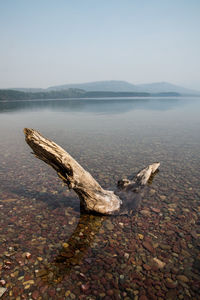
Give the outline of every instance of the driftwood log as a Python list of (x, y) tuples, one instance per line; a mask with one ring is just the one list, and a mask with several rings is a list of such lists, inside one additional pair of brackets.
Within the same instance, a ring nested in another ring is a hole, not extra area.
[(139, 192), (141, 188), (146, 185), (152, 174), (154, 174), (160, 165), (159, 162), (154, 163), (139, 172), (131, 179), (123, 179), (118, 182), (118, 185), (115, 191), (104, 190), (89, 172), (88, 172), (74, 159), (63, 149), (58, 145), (52, 141), (44, 137), (36, 130), (25, 128), (24, 131), (26, 142), (32, 149), (36, 157), (42, 160), (55, 169), (59, 177), (68, 185), (69, 189), (73, 189), (79, 197), (82, 205), (86, 211), (95, 212), (102, 214), (108, 215), (120, 213), (123, 202), (127, 201), (127, 199), (134, 199), (135, 194)]

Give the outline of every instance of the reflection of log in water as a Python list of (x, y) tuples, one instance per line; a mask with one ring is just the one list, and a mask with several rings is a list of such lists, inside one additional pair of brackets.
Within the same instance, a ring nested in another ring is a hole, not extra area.
[(106, 216), (97, 216), (86, 214), (81, 214), (79, 222), (73, 234), (66, 243), (63, 244), (63, 248), (61, 249), (60, 253), (55, 259), (56, 262), (64, 262), (69, 265), (72, 264), (72, 265), (80, 262), (88, 248), (90, 247), (93, 240), (100, 229), (104, 220), (105, 220)]
[[(101, 242), (99, 242), (99, 235), (101, 236), (103, 232), (108, 232), (110, 238), (113, 234), (112, 229), (116, 223), (120, 222), (122, 214), (127, 219), (132, 215), (137, 212), (138, 208), (140, 205), (140, 200), (144, 193), (138, 193), (136, 196), (135, 201), (127, 201), (127, 207), (123, 206), (123, 214), (122, 211), (119, 215), (111, 216), (106, 216), (94, 214), (85, 213), (85, 211), (81, 212), (79, 222), (75, 230), (69, 239), (63, 242), (58, 252), (51, 263), (49, 262), (44, 272), (41, 269), (41, 279), (48, 282), (48, 284), (56, 283), (61, 281), (68, 276), (73, 268), (79, 266), (79, 270), (86, 266), (90, 268), (90, 264), (92, 264), (94, 257), (94, 251), (101, 252), (109, 243), (109, 239), (101, 238)], [(97, 240), (97, 246), (95, 244)], [(108, 229), (109, 225), (111, 228)]]
[[(88, 253), (93, 246), (93, 241), (103, 225), (104, 221), (109, 217), (103, 216), (85, 214), (81, 214), (79, 222), (74, 232), (70, 238), (62, 244), (58, 254), (54, 258), (53, 262), (47, 264), (44, 269), (40, 269), (36, 274), (36, 276), (41, 278), (46, 283), (50, 284), (56, 283), (62, 281), (65, 276), (69, 274), (71, 270), (74, 266), (78, 266), (88, 262), (91, 263), (90, 255)], [(105, 246), (104, 243), (98, 246), (100, 248)]]
[[(69, 275), (71, 271), (74, 267), (81, 267), (76, 270), (80, 270), (87, 265), (90, 269), (90, 264), (92, 264), (94, 257), (94, 250), (99, 252), (109, 244), (109, 239), (101, 238), (101, 242), (99, 242), (99, 236), (104, 232), (108, 232), (110, 238), (113, 233), (112, 231), (113, 223), (118, 223), (122, 214), (127, 219), (137, 212), (141, 202), (140, 201), (143, 196), (148, 192), (148, 187), (141, 193), (137, 193), (133, 202), (133, 198), (132, 200), (126, 202), (126, 206), (124, 205), (122, 206), (122, 210), (119, 215), (111, 216), (105, 216), (86, 213), (82, 210), (80, 217), (79, 222), (75, 230), (71, 236), (68, 240), (64, 241), (58, 252), (51, 263), (49, 262), (45, 270), (40, 270), (41, 274), (41, 279), (49, 284), (57, 283), (61, 281)], [(97, 240), (97, 244), (95, 247), (95, 240)], [(111, 226), (110, 230), (107, 229)], [(85, 275), (81, 273), (83, 277)]]

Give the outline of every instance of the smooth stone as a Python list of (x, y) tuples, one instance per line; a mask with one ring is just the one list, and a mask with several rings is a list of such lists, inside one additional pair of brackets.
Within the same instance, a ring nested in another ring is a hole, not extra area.
[(59, 254), (62, 256), (66, 258), (72, 258), (74, 255), (75, 254), (71, 251), (63, 252), (65, 251), (63, 251)]
[(69, 246), (69, 244), (68, 243), (64, 243), (61, 245), (65, 248), (68, 248)]
[(156, 213), (160, 213), (160, 209), (159, 208), (151, 207), (151, 210)]
[(43, 258), (41, 257), (37, 257), (37, 260), (42, 261), (43, 261)]
[(90, 284), (88, 281), (86, 284), (82, 284), (81, 286), (81, 290), (84, 292), (88, 290), (90, 288)]
[(108, 222), (110, 221), (106, 222), (106, 228), (109, 230), (113, 230), (114, 229), (114, 225), (110, 222)]
[(30, 280), (23, 282), (23, 285), (29, 285), (34, 284), (34, 280)]
[(173, 256), (178, 258), (179, 257), (177, 253), (173, 252), (172, 254)]
[(155, 194), (156, 190), (152, 189), (150, 191), (150, 195), (151, 195)]
[(151, 268), (149, 265), (145, 264), (143, 264), (143, 268), (148, 271), (152, 269)]
[(40, 269), (42, 270), (37, 270), (36, 269), (35, 274), (37, 278), (40, 277), (47, 275), (47, 270), (45, 269)]
[(143, 242), (143, 247), (149, 251), (149, 252), (154, 253), (155, 250), (154, 249), (150, 243), (146, 241)]
[(127, 253), (125, 253), (124, 256), (126, 259), (129, 259), (129, 254)]
[(172, 289), (177, 287), (177, 283), (178, 285), (177, 281), (173, 281), (171, 278), (167, 278), (166, 282), (166, 286), (169, 288), (173, 288)]
[(144, 235), (140, 234), (138, 234), (139, 239), (143, 240), (144, 239)]
[(177, 279), (180, 281), (181, 281), (185, 283), (189, 282), (189, 279), (184, 275), (177, 275)]
[(31, 257), (31, 253), (27, 252), (26, 253), (25, 257), (28, 259), (32, 258)]
[(145, 216), (149, 216), (150, 215), (150, 211), (148, 210), (144, 210), (146, 209), (142, 210), (141, 209), (140, 213)]
[(0, 283), (3, 287), (6, 283), (6, 281), (2, 279), (1, 278)]
[(25, 290), (30, 288), (30, 284), (29, 284), (24, 287)]
[(69, 289), (67, 292), (66, 290), (65, 297), (68, 297), (70, 295), (71, 291)]
[(164, 233), (167, 235), (174, 235), (174, 231), (170, 230), (169, 230)]
[(162, 262), (162, 261), (155, 257), (154, 259), (153, 257), (154, 262), (156, 262), (157, 266), (160, 268), (164, 268), (166, 264), (167, 263)]
[(170, 245), (160, 244), (160, 248), (164, 250), (170, 250), (171, 248), (171, 246)]

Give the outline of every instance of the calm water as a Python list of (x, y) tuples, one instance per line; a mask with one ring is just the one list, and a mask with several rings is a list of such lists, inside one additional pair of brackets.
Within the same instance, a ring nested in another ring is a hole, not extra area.
[[(200, 155), (200, 98), (140, 99), (123, 99), (47, 101), (11, 102), (0, 103), (0, 278), (6, 282), (0, 282), (0, 287), (8, 288), (1, 299), (141, 299), (200, 299), (199, 287), (200, 283), (200, 203), (199, 199)], [(154, 161), (161, 161), (160, 171), (146, 189), (134, 215), (128, 216), (105, 217), (84, 215), (80, 214), (79, 201), (75, 194), (67, 189), (57, 177), (56, 173), (42, 162), (34, 158), (24, 140), (23, 127), (34, 128), (63, 147), (89, 171), (105, 189), (114, 187), (117, 181), (124, 176), (129, 176)]]

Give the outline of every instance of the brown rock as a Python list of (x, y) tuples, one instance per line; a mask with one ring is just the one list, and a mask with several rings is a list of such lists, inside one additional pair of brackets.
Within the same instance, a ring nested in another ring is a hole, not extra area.
[(31, 253), (27, 252), (26, 254), (26, 258), (29, 259), (31, 258)]
[(114, 225), (109, 221), (106, 222), (106, 227), (107, 229), (112, 231), (114, 229)]
[(68, 258), (72, 258), (74, 255), (75, 254), (71, 251), (65, 251), (67, 252), (63, 251), (59, 254), (63, 257)]
[(37, 278), (40, 277), (47, 275), (47, 270), (46, 269), (42, 269), (40, 270), (36, 270), (35, 273)]
[(175, 234), (174, 231), (170, 230), (168, 230), (164, 233), (169, 236), (171, 235), (174, 235)]
[(167, 264), (163, 262), (162, 261), (155, 257), (154, 259), (153, 257), (153, 260), (159, 268), (165, 268), (163, 267)]
[(2, 279), (1, 281), (0, 279), (0, 283), (3, 287), (4, 286), (6, 285), (6, 281)]
[(166, 282), (166, 286), (171, 289), (172, 287), (172, 289), (177, 287), (177, 281), (173, 281), (172, 279), (168, 278), (167, 278)]
[(182, 282), (186, 283), (190, 281), (189, 280), (185, 275), (177, 275), (177, 279)]
[(149, 216), (150, 215), (150, 211), (145, 209), (143, 210), (141, 210), (140, 213), (145, 216)]
[(171, 246), (170, 245), (160, 244), (160, 248), (164, 250), (170, 250), (171, 248)]
[(39, 293), (36, 289), (32, 294), (32, 298), (35, 300), (37, 300), (39, 296)]
[(143, 243), (143, 247), (149, 251), (149, 252), (154, 253), (155, 251), (155, 250), (151, 244), (149, 243), (151, 242), (144, 241)]
[(151, 210), (156, 213), (160, 213), (160, 209), (158, 208), (151, 207)]
[(152, 269), (151, 268), (149, 265), (145, 264), (143, 264), (143, 268), (148, 271)]
[(81, 290), (84, 292), (85, 292), (90, 288), (90, 284), (88, 281), (86, 284), (82, 284), (81, 286)]

